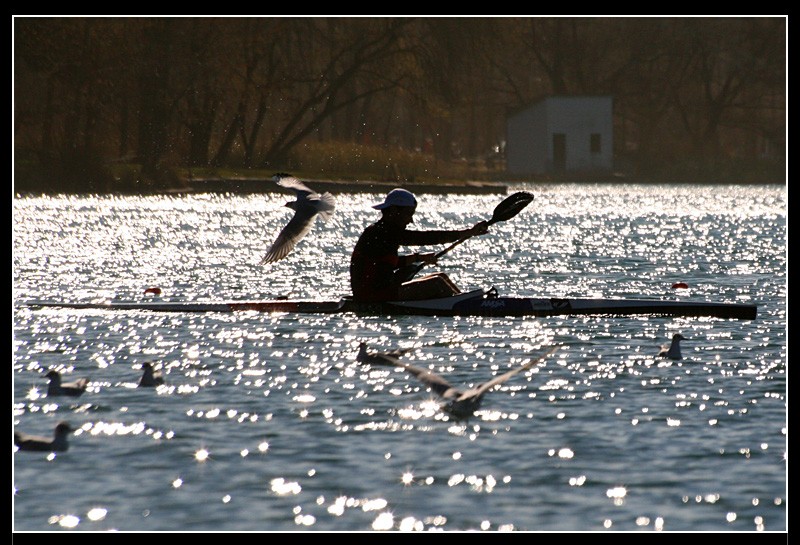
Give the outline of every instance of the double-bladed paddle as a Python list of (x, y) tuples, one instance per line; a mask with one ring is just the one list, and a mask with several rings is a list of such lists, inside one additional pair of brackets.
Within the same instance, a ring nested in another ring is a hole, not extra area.
[[(492, 217), (486, 224), (491, 225), (500, 221), (505, 221), (514, 217), (533, 201), (534, 197), (532, 193), (524, 192), (516, 192), (506, 198), (495, 207)], [(425, 265), (425, 261), (420, 263), (415, 263), (399, 268), (395, 273), (394, 277), (396, 282), (401, 283), (409, 281), (414, 278)], [(437, 259), (451, 250), (471, 237), (467, 236), (453, 243), (435, 254)]]

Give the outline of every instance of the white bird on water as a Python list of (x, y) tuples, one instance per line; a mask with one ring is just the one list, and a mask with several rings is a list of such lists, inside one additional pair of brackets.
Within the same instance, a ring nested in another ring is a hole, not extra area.
[(296, 200), (288, 202), (284, 205), (295, 211), (294, 216), (282, 230), (259, 264), (262, 265), (280, 260), (287, 256), (295, 246), (310, 230), (317, 216), (324, 222), (330, 218), (335, 209), (335, 200), (331, 194), (327, 192), (321, 195), (313, 191), (302, 182), (293, 176), (283, 173), (278, 173), (273, 178), (280, 186), (292, 189), (296, 192)]
[(26, 433), (15, 431), (14, 436), (14, 444), (21, 450), (29, 451), (52, 452), (63, 452), (68, 450), (68, 446), (67, 438), (69, 434), (73, 430), (69, 424), (65, 421), (61, 421), (56, 425), (53, 438), (26, 434)]
[(673, 335), (671, 343), (669, 346), (663, 345), (658, 355), (660, 357), (676, 360), (682, 359), (682, 356), (680, 346), (680, 341), (686, 338), (679, 333)]
[(461, 390), (455, 387), (442, 377), (426, 369), (402, 362), (396, 357), (388, 354), (374, 353), (369, 354), (369, 364), (403, 368), (427, 386), (447, 403), (442, 408), (457, 419), (462, 420), (469, 418), (480, 406), (484, 395), (494, 387), (504, 382), (519, 373), (533, 367), (557, 349), (559, 347), (553, 347), (544, 354), (538, 358), (522, 366), (495, 377), (488, 381), (466, 390)]
[(49, 380), (47, 396), (70, 396), (75, 397), (79, 396), (86, 390), (88, 383), (88, 378), (82, 378), (69, 382), (62, 382), (62, 378), (59, 372), (55, 370), (51, 370), (45, 375)]
[(359, 349), (356, 359), (358, 362), (366, 364), (386, 364), (386, 358), (388, 357), (398, 359), (411, 350), (409, 349), (398, 349), (387, 352), (371, 352), (369, 351), (365, 342), (360, 342)]

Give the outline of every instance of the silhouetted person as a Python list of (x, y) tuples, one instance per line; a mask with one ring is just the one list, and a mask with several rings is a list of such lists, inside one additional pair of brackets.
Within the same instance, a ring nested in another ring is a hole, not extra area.
[(355, 301), (376, 302), (399, 300), (414, 300), (444, 297), (460, 293), (459, 289), (445, 273), (433, 273), (408, 281), (397, 274), (399, 269), (417, 263), (435, 264), (437, 260), (435, 253), (399, 255), (399, 246), (420, 246), (450, 243), (477, 235), (485, 234), (488, 230), (487, 221), (481, 221), (469, 229), (459, 230), (434, 230), (422, 231), (406, 229), (413, 220), (417, 205), (415, 195), (405, 189), (397, 188), (389, 192), (383, 202), (372, 206), (382, 212), (382, 219), (366, 228), (358, 240), (351, 256), (350, 273), (352, 294)]

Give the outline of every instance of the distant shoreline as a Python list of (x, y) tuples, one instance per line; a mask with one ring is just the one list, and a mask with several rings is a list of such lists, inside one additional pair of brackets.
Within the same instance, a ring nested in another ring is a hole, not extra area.
[[(312, 189), (318, 192), (345, 193), (385, 193), (397, 187), (402, 187), (415, 193), (424, 194), (443, 194), (452, 193), (475, 194), (506, 194), (508, 185), (503, 183), (489, 182), (467, 182), (445, 183), (386, 181), (345, 181), (304, 179)], [(279, 186), (272, 179), (257, 179), (247, 178), (233, 179), (205, 178), (188, 180), (187, 184), (192, 192), (218, 192), (249, 193), (292, 192)]]
[[(483, 181), (458, 181), (436, 182), (414, 181), (369, 181), (363, 180), (353, 181), (304, 179), (315, 191), (337, 193), (385, 193), (396, 187), (402, 187), (418, 194), (507, 194), (509, 186), (521, 184), (541, 185), (554, 184), (599, 185), (618, 185), (622, 184), (643, 185), (786, 185), (785, 181), (776, 182), (760, 181), (668, 181), (649, 179), (640, 179), (635, 181), (622, 177), (586, 178), (571, 177), (557, 178), (546, 177), (541, 179), (515, 180), (505, 182)], [(210, 177), (183, 180), (182, 184), (171, 187), (146, 187), (139, 190), (133, 188), (117, 189), (102, 191), (55, 190), (51, 187), (43, 187), (39, 189), (28, 187), (24, 190), (14, 191), (14, 196), (69, 194), (150, 195), (172, 195), (206, 193), (259, 194), (266, 193), (291, 193), (270, 179), (260, 178), (231, 178)]]

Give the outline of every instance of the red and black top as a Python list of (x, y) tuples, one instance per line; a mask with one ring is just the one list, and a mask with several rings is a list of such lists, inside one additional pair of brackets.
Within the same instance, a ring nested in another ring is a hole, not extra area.
[(440, 230), (414, 231), (388, 223), (382, 219), (366, 228), (358, 240), (351, 256), (350, 269), (351, 287), (354, 301), (376, 302), (397, 300), (400, 284), (395, 281), (393, 274), (398, 268), (411, 264), (413, 258), (409, 256), (398, 256), (399, 246), (415, 246), (441, 244), (454, 242), (464, 237), (467, 230), (444, 231)]

